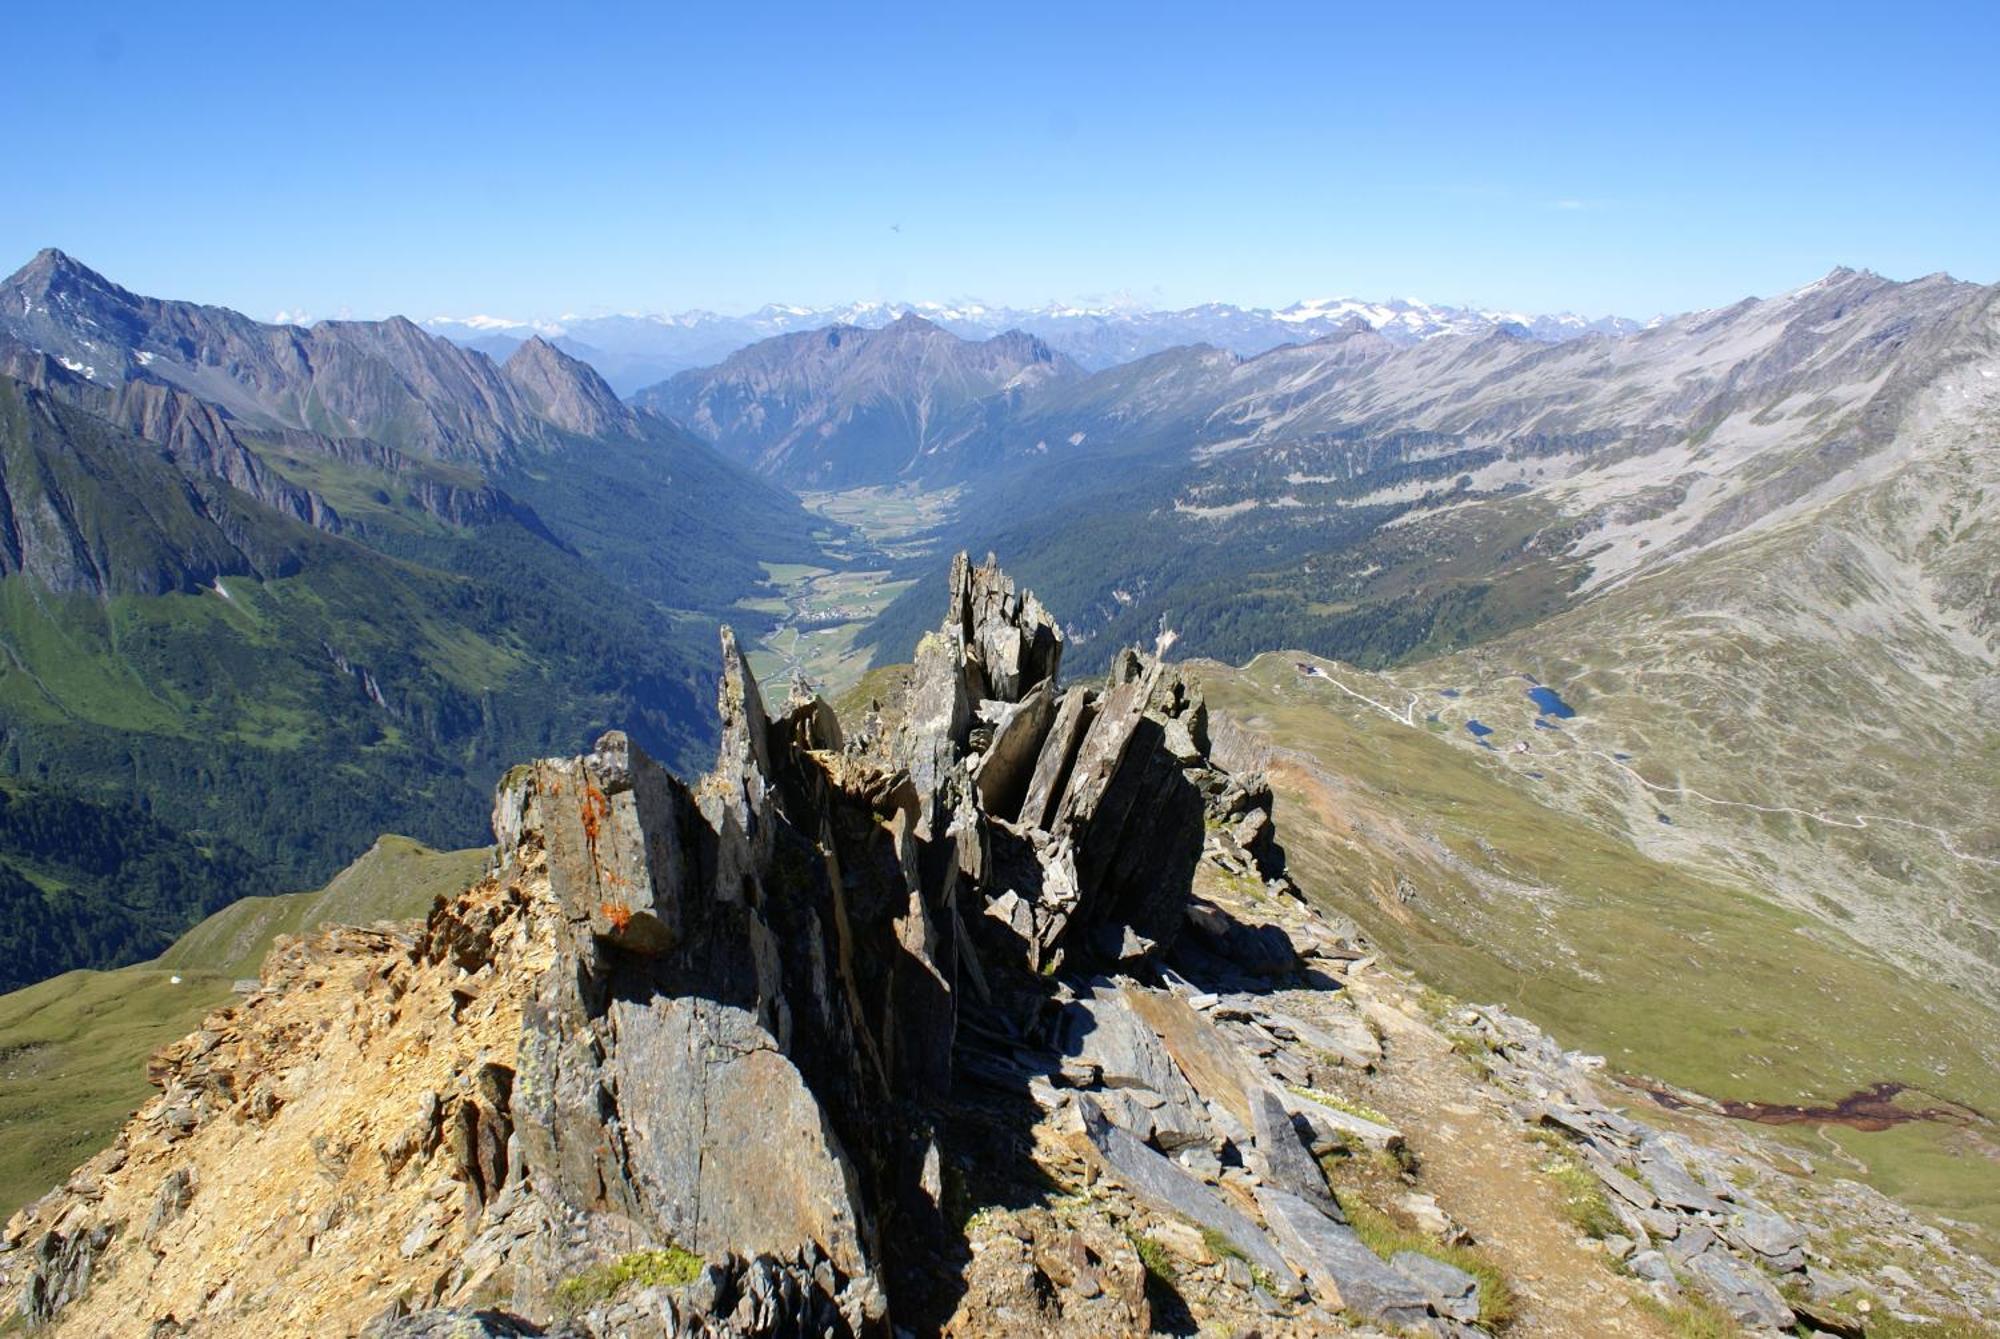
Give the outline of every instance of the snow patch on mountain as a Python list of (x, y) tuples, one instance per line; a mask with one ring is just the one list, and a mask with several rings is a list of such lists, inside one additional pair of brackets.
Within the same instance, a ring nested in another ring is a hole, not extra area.
[(733, 317), (701, 309), (672, 313), (565, 314), (553, 320), (523, 320), (486, 315), (433, 317), (424, 323), (432, 332), (466, 342), (495, 339), (566, 338), (568, 351), (591, 362), (623, 392), (685, 368), (715, 364), (739, 349), (774, 336), (834, 326), (881, 328), (914, 314), (966, 339), (986, 339), (1015, 328), (1037, 336), (1087, 369), (1097, 370), (1179, 346), (1204, 343), (1244, 357), (1342, 333), (1358, 322), (1397, 343), (1412, 344), (1445, 335), (1479, 335), (1512, 328), (1543, 342), (1560, 342), (1593, 334), (1626, 335), (1644, 327), (1624, 317), (1590, 318), (1569, 313), (1548, 315), (1440, 305), (1404, 299), (1375, 302), (1339, 297), (1308, 300), (1277, 309), (1212, 303), (1176, 310), (1153, 309), (1124, 298), (1016, 308), (971, 299), (907, 301), (862, 300), (830, 306), (772, 303)]

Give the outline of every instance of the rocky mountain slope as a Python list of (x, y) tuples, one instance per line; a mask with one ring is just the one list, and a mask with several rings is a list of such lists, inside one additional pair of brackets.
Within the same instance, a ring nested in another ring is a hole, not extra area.
[(907, 314), (879, 331), (843, 325), (781, 336), (743, 350), (714, 368), (689, 371), (638, 393), (634, 402), (671, 416), (761, 471), (795, 486), (829, 487), (878, 482), (932, 468), (926, 458), (948, 450), (957, 439), (1035, 388), (1077, 377), (1075, 365), (1034, 338), (1013, 330), (979, 342), (963, 341), (924, 319)]
[[(1402, 662), (1427, 714), (1498, 723), (1441, 690), (1498, 695), (1510, 761), (1580, 814), (1616, 811), (1615, 827), (1647, 851), (1691, 858), (1710, 878), (1769, 891), (1917, 972), (1937, 971), (1994, 999), (1995, 822), (1991, 685), (2000, 662), (1995, 600), (2000, 291), (1936, 277), (1903, 284), (1840, 270), (1795, 294), (1671, 320), (1627, 338), (1540, 345), (1502, 336), (1397, 347), (1362, 332), (1245, 361), (1210, 351), (1172, 352), (1053, 390), (987, 439), (984, 471), (966, 489), (967, 526), (1060, 602), (1080, 662), (1170, 627), (1184, 650), (1240, 661), (1283, 643), (1373, 670)], [(1539, 681), (1611, 727), (1571, 756), (1558, 718), (1535, 725), (1524, 690)], [(884, 661), (923, 613), (907, 594), (869, 633)], [(1401, 686), (1367, 695), (1406, 712)]]
[[(1983, 392), (1995, 368), (1995, 290), (1935, 277), (1904, 284), (1839, 270), (1799, 292), (1672, 319), (1635, 335), (1546, 344), (1504, 334), (1434, 339), (1405, 349), (1361, 330), (1245, 360), (1212, 350), (1178, 350), (1033, 395), (952, 457), (970, 484), (965, 527), (1060, 596), (1079, 638), (1150, 636), (1165, 614), (1197, 651), (1239, 660), (1283, 642), (1369, 664), (1462, 645), (1563, 608), (1573, 588), (1596, 590), (1804, 514), (1904, 469), (1941, 429), (1976, 438), (1986, 432)], [(902, 623), (883, 627), (885, 657), (922, 619), (913, 602)]]
[(726, 635), (716, 767), (686, 785), (615, 733), (584, 754), (510, 772), (494, 800), (499, 857), (488, 879), (436, 906), (421, 930), (336, 929), (278, 946), (256, 991), (156, 1058), (160, 1091), (116, 1141), (0, 1233), (0, 1290), (28, 1321), (59, 1333), (772, 1334), (1237, 1332), (1671, 1335), (1701, 1324), (1872, 1334), (1873, 1316), (1961, 1315), (1999, 1300), (2000, 1275), (1934, 1227), (1697, 1112), (1661, 1125), (1627, 1115), (1598, 1068), (1499, 1008), (1462, 1008), (1417, 992), (1290, 880), (1262, 778), (1224, 767), (1241, 749), (1184, 670), (1128, 653), (1101, 684), (1063, 686), (1057, 621), (999, 573), (958, 561), (943, 625), (920, 643), (906, 694), (844, 723), (819, 699), (796, 694), (773, 716)]
[[(171, 384), (253, 426), (362, 438), (440, 459), (487, 461), (551, 442), (552, 431), (577, 431), (572, 404), (551, 417), (550, 355), (574, 362), (541, 344), (503, 365), (427, 334), (409, 320), (321, 322), (311, 327), (266, 325), (226, 309), (144, 297), (129, 292), (51, 248), (0, 284), (0, 333), (54, 357), (67, 369), (103, 386), (119, 387), (137, 377)], [(605, 426), (632, 431), (630, 414), (616, 409)], [(561, 380), (599, 381), (594, 373), (564, 367)], [(616, 404), (606, 387), (601, 398)]]
[[(1935, 958), (1898, 953), (1899, 942), (1797, 897), (1749, 860), (1726, 866), (1700, 859), (1681, 829), (1710, 841), (1700, 800), (1660, 796), (1641, 810), (1636, 782), (1598, 789), (1615, 753), (1633, 744), (1624, 767), (1643, 767), (1652, 747), (1621, 736), (1612, 701), (1585, 700), (1573, 716), (1538, 715), (1531, 684), (1499, 660), (1450, 682), (1420, 678), (1421, 666), (1390, 679), (1296, 654), (1263, 656), (1244, 668), (1198, 664), (1210, 705), (1240, 724), (1272, 782), (1292, 870), (1429, 985), (1467, 999), (1503, 999), (1569, 1043), (1603, 1055), (1634, 1084), (1638, 1102), (1734, 1111), (1814, 1161), (1830, 1159), (1860, 1180), (1993, 1239), (2000, 1231), (2000, 1141), (1989, 1114), (2000, 1105), (1999, 1011), (1977, 993), (1942, 978)], [(1769, 837), (1832, 853), (1840, 848), (1825, 835), (1773, 823)], [(1930, 891), (1911, 886), (1902, 920), (1920, 926)]]
[[(438, 852), (402, 836), (384, 835), (319, 891), (237, 897), (174, 940), (155, 958), (118, 969), (74, 971), (0, 994), (0, 1212), (9, 1214), (48, 1190), (57, 1168), (71, 1166), (101, 1150), (150, 1094), (144, 1063), (154, 1051), (183, 1035), (254, 979), (278, 936), (308, 934), (327, 924), (363, 924), (422, 916), (438, 896), (454, 896), (482, 873), (488, 851)], [(115, 848), (118, 839), (100, 839), (81, 850)], [(207, 884), (224, 895), (234, 890)]]

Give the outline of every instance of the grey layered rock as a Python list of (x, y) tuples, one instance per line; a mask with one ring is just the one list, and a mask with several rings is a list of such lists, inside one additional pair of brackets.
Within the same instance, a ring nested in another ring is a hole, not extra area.
[(1094, 1065), (1106, 1087), (1141, 1087), (1163, 1094), (1184, 1092), (1190, 1101), (1195, 1097), (1154, 1033), (1135, 1015), (1123, 999), (1123, 989), (1113, 982), (1095, 984), (1089, 993), (1065, 1006), (1057, 1032), (1059, 1054)]
[(1636, 1161), (1637, 1169), (1662, 1202), (1677, 1208), (1702, 1212), (1727, 1213), (1727, 1206), (1693, 1178), (1681, 1160), (1666, 1143), (1654, 1136), (1643, 1143)]
[(1804, 1267), (1805, 1236), (1793, 1223), (1777, 1214), (1762, 1209), (1740, 1209), (1719, 1227), (1720, 1234), (1730, 1243), (1764, 1257), (1775, 1269), (1792, 1270)]
[(920, 793), (927, 797), (937, 795), (952, 772), (972, 726), (974, 698), (967, 685), (962, 646), (945, 633), (926, 634), (917, 647), (906, 714), (894, 744), (894, 761), (908, 770)]
[[(810, 1242), (827, 1251), (835, 1266), (851, 1276), (867, 1271), (860, 1234), (866, 1223), (853, 1165), (804, 1078), (750, 1011), (693, 997), (639, 1004), (614, 1002), (608, 1029), (620, 1040), (607, 1073), (628, 1115), (619, 1125), (635, 1195), (664, 1228), (668, 1238), (700, 1253), (791, 1256)], [(728, 1125), (733, 1113), (753, 1113), (759, 1122), (756, 1139), (746, 1139)], [(672, 1195), (654, 1204), (654, 1188), (672, 1188)]]
[(192, 1203), (195, 1187), (192, 1170), (185, 1168), (177, 1168), (166, 1176), (156, 1192), (153, 1204), (141, 1233), (141, 1241), (151, 1248)]
[(496, 1310), (477, 1310), (469, 1308), (435, 1308), (414, 1313), (383, 1316), (365, 1326), (361, 1331), (362, 1339), (522, 1339), (547, 1333), (524, 1320)]
[(1189, 888), (1203, 847), (1203, 800), (1190, 772), (1164, 746), (1164, 723), (1145, 709), (1166, 668), (1156, 663), (1107, 691), (1082, 743), (1051, 829), (1073, 843), (1081, 898), (1076, 919), (1088, 929), (1104, 924), (1129, 925), (1138, 935), (1159, 945), (1170, 945), (1183, 927)]
[(1285, 1253), (1305, 1272), (1324, 1303), (1386, 1325), (1420, 1325), (1432, 1315), (1429, 1290), (1377, 1257), (1350, 1228), (1331, 1219), (1302, 1198), (1271, 1186), (1258, 1187), (1255, 1197)]
[(1100, 700), (1071, 765), (1069, 778), (1048, 826), (1053, 832), (1074, 834), (1088, 830), (1142, 720), (1147, 695), (1145, 686), (1136, 679), (1114, 685)]
[(1382, 1056), (1381, 1040), (1362, 1018), (1351, 1014), (1338, 1015), (1324, 1023), (1311, 1022), (1290, 1014), (1272, 1013), (1264, 1016), (1265, 1025), (1281, 1037), (1291, 1037), (1348, 1066), (1367, 1070), (1380, 1063)]
[(1306, 1098), (1286, 1094), (1284, 1098), (1291, 1111), (1316, 1131), (1333, 1142), (1344, 1145), (1356, 1144), (1374, 1151), (1388, 1152), (1401, 1148), (1405, 1142), (1402, 1133), (1394, 1127)]
[(1112, 1122), (1155, 1147), (1176, 1154), (1187, 1149), (1207, 1146), (1214, 1133), (1197, 1107), (1169, 1101), (1149, 1089), (1134, 1087), (1095, 1089), (1091, 1094)]
[(1344, 1216), (1317, 1162), (1300, 1135), (1290, 1111), (1268, 1086), (1258, 1085), (1249, 1095), (1254, 1149), (1266, 1167), (1266, 1179), (1312, 1204), (1330, 1217), (1344, 1221)]
[(1046, 680), (1030, 690), (1018, 703), (999, 703), (992, 724), (994, 738), (981, 757), (974, 779), (982, 807), (996, 817), (1012, 819), (1020, 812), (1043, 741), (1053, 722), (1056, 711), (1051, 685)]
[(1210, 1138), (1199, 1096), (1182, 1075), (1154, 1033), (1128, 1006), (1125, 989), (1105, 982), (1065, 1007), (1056, 1033), (1060, 1055), (1093, 1068), (1104, 1089), (1117, 1090), (1100, 1095), (1100, 1103), (1119, 1125), (1169, 1150)]
[(963, 551), (955, 557), (951, 572), (952, 602), (945, 626), (957, 629), (972, 660), (980, 667), (988, 696), (1009, 702), (1022, 701), (1038, 684), (1053, 683), (1060, 665), (1064, 639), (1055, 621), (1031, 593), (1017, 593), (1013, 581), (1003, 573), (990, 554), (986, 563), (974, 568)]
[(1389, 1265), (1424, 1288), (1438, 1314), (1454, 1320), (1469, 1323), (1478, 1320), (1480, 1309), (1479, 1282), (1475, 1276), (1435, 1257), (1414, 1251), (1400, 1251), (1390, 1258)]
[(570, 914), (613, 945), (642, 952), (660, 952), (672, 947), (680, 936), (680, 894), (688, 879), (683, 812), (673, 780), (619, 731), (604, 735), (591, 754), (572, 760), (547, 760), (516, 776), (496, 800), (496, 820), (504, 846), (530, 826), (538, 832), (548, 856), (552, 885)]
[(1746, 1327), (1788, 1332), (1794, 1322), (1793, 1312), (1776, 1290), (1761, 1274), (1724, 1251), (1717, 1249), (1703, 1252), (1687, 1261), (1683, 1267), (1708, 1293)]
[(1229, 1112), (1238, 1127), (1247, 1131), (1253, 1120), (1249, 1098), (1252, 1082), (1240, 1052), (1206, 1019), (1177, 994), (1132, 988), (1127, 993), (1128, 1004), (1152, 1029), (1179, 1068), (1206, 1101)]
[(1080, 745), (1095, 716), (1095, 691), (1079, 684), (1063, 694), (1051, 727), (1044, 737), (1018, 817), (1024, 825), (1047, 829), (1054, 820), (1056, 806), (1066, 789)]
[(114, 1225), (79, 1226), (67, 1232), (51, 1230), (39, 1240), (28, 1263), (27, 1279), (19, 1300), (20, 1313), (30, 1327), (45, 1324), (88, 1290), (96, 1271), (98, 1260), (110, 1246), (115, 1232)]
[(1108, 1120), (1094, 1099), (1086, 1094), (1078, 1098), (1085, 1136), (1112, 1175), (1132, 1193), (1158, 1211), (1179, 1215), (1223, 1235), (1254, 1265), (1269, 1272), (1284, 1293), (1295, 1288), (1293, 1271), (1253, 1222), (1172, 1161)]
[(1613, 1165), (1601, 1154), (1587, 1146), (1584, 1155), (1585, 1162), (1604, 1186), (1622, 1200), (1638, 1209), (1645, 1210), (1652, 1209), (1659, 1201), (1653, 1192)]
[(1683, 1221), (1677, 1234), (1665, 1239), (1661, 1248), (1670, 1256), (1683, 1264), (1717, 1245), (1719, 1239), (1705, 1224)]

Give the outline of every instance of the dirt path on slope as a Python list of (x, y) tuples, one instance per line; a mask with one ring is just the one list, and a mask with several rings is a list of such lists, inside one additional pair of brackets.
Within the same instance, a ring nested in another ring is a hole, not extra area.
[(1506, 1333), (1579, 1339), (1584, 1336), (1625, 1336), (1670, 1339), (1671, 1330), (1635, 1302), (1638, 1284), (1612, 1272), (1603, 1253), (1582, 1247), (1578, 1230), (1564, 1217), (1558, 1186), (1538, 1169), (1544, 1155), (1494, 1104), (1497, 1100), (1477, 1084), (1465, 1062), (1425, 1020), (1406, 1011), (1407, 996), (1400, 984), (1376, 974), (1352, 982), (1358, 1002), (1383, 1034), (1385, 1063), (1367, 1087), (1368, 1101), (1402, 1129), (1421, 1169), (1420, 1186), (1494, 1258), (1518, 1298), (1518, 1318)]

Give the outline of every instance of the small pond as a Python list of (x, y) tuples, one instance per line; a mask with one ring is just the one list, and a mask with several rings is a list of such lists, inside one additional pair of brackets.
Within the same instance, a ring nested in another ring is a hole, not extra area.
[(1565, 719), (1573, 717), (1575, 712), (1560, 696), (1555, 690), (1544, 685), (1538, 685), (1528, 690), (1527, 695), (1535, 703), (1539, 713)]

